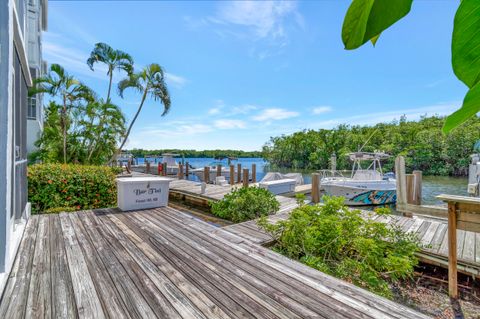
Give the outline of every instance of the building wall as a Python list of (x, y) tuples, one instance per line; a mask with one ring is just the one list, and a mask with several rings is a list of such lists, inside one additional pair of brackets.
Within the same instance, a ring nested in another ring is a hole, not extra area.
[(0, 0), (0, 136), (0, 294), (3, 289), (16, 254), (29, 214), (29, 207), (27, 200), (26, 156), (27, 132), (27, 90), (32, 83), (25, 43), (27, 32), (25, 25), (25, 0)]
[[(27, 55), (32, 78), (40, 77), (44, 75), (46, 70), (46, 64), (43, 60), (42, 55), (42, 31), (47, 29), (43, 18), (45, 13), (44, 8), (46, 4), (46, 0), (26, 0), (26, 12), (25, 17), (26, 33), (25, 42), (27, 51)], [(34, 144), (40, 136), (43, 129), (43, 94), (39, 94), (29, 98), (27, 109), (27, 152), (30, 153), (37, 149)]]

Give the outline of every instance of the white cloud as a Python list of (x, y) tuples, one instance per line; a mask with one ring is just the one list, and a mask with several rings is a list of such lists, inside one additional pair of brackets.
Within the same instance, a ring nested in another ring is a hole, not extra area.
[(249, 113), (253, 110), (256, 110), (258, 107), (254, 105), (248, 104), (243, 105), (234, 107), (233, 108), (229, 114), (230, 115), (235, 115), (242, 114), (244, 115)]
[[(283, 21), (286, 17), (293, 14), (298, 15), (295, 2), (265, 1), (234, 1), (222, 3), (219, 9), (217, 17), (209, 21), (220, 23), (228, 23), (247, 27), (251, 29), (257, 38), (264, 38), (269, 37), (274, 38), (281, 38), (285, 36)], [(297, 23), (300, 21), (296, 18)]]
[(264, 110), (259, 114), (253, 117), (252, 119), (256, 121), (266, 121), (277, 120), (281, 120), (298, 116), (299, 112), (289, 111), (285, 109), (277, 108), (270, 108)]
[(241, 120), (227, 119), (219, 119), (214, 122), (214, 126), (219, 129), (243, 129), (246, 127), (246, 123), (245, 122)]
[(317, 115), (330, 112), (332, 111), (332, 107), (330, 106), (317, 106), (312, 109), (312, 113), (316, 115)]
[(165, 78), (167, 82), (167, 84), (169, 84), (177, 88), (180, 88), (184, 86), (187, 82), (187, 81), (184, 77), (170, 73), (166, 72), (165, 74)]

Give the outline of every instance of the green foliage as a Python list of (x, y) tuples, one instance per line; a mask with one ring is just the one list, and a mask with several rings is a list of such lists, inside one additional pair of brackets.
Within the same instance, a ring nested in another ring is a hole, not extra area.
[(143, 157), (154, 156), (160, 156), (164, 153), (170, 153), (179, 154), (186, 158), (207, 158), (226, 157), (231, 156), (239, 158), (262, 158), (262, 152), (254, 151), (228, 150), (205, 150), (201, 151), (193, 150), (169, 149), (153, 150), (135, 149), (130, 150), (126, 150), (125, 152), (130, 153), (135, 157), (139, 158)]
[[(331, 130), (321, 129), (316, 131), (312, 130), (298, 132), (287, 136), (273, 137), (263, 148), (264, 158), (275, 166), (302, 169), (329, 169), (329, 161), (333, 152), (337, 155), (337, 169), (351, 169), (351, 164), (345, 155), (350, 152), (357, 151), (370, 136), (372, 137), (362, 150), (367, 151), (382, 150), (394, 156), (401, 155), (406, 156), (406, 166), (408, 170), (418, 169), (423, 171), (425, 175), (447, 175), (464, 176), (468, 174), (469, 157), (476, 141), (480, 139), (480, 120), (477, 116), (470, 119), (448, 135), (442, 134), (442, 127), (444, 119), (440, 117), (423, 118), (419, 121), (407, 121), (404, 117), (399, 120), (388, 123), (381, 123), (374, 126), (353, 126), (341, 125)], [(394, 157), (384, 163), (384, 171), (392, 170), (394, 166)]]
[(346, 14), (342, 29), (342, 39), (346, 49), (356, 49), (365, 43), (370, 40), (374, 45), (378, 38), (383, 31), (408, 14), (411, 8), (412, 0), (353, 0)]
[[(277, 239), (274, 250), (286, 256), (297, 260), (321, 271), (342, 279), (386, 297), (392, 297), (389, 284), (411, 276), (418, 261), (414, 254), (419, 250), (419, 243), (414, 235), (404, 233), (399, 226), (394, 225), (390, 227), (386, 224), (362, 218), (360, 211), (350, 209), (343, 204), (343, 198), (339, 198), (324, 196), (325, 203), (321, 206), (317, 205), (313, 206), (305, 205), (294, 210), (287, 220), (280, 221), (276, 224), (269, 224), (266, 218), (261, 218), (258, 224)], [(381, 210), (380, 214), (388, 214), (387, 210)]]
[(170, 95), (167, 87), (164, 70), (161, 66), (155, 63), (152, 63), (143, 68), (141, 71), (129, 74), (128, 77), (122, 80), (118, 84), (118, 90), (120, 97), (123, 97), (125, 90), (130, 88), (135, 90), (142, 94), (142, 96), (137, 110), (128, 128), (117, 153), (112, 157), (111, 161), (115, 161), (115, 156), (120, 153), (128, 138), (132, 128), (142, 109), (146, 98), (149, 97), (155, 101), (163, 105), (163, 110), (160, 116), (164, 116), (169, 112), (171, 105)]
[(36, 164), (28, 167), (28, 199), (32, 204), (33, 211), (37, 212), (58, 212), (63, 211), (99, 208), (111, 207), (116, 206), (116, 183), (115, 181), (117, 170), (106, 166), (88, 166), (68, 164)]
[(211, 212), (218, 217), (236, 222), (240, 222), (253, 219), (271, 214), (273, 214), (278, 211), (280, 206), (274, 195), (267, 190), (256, 187), (245, 187), (234, 189), (221, 200), (216, 202), (211, 202)]
[[(454, 26), (452, 38), (452, 67), (457, 77), (468, 86), (469, 90), (466, 95), (462, 107), (448, 117), (443, 128), (443, 132), (448, 133), (459, 126), (480, 111), (480, 90), (478, 82), (480, 81), (480, 54), (478, 48), (480, 44), (480, 4), (478, 0), (461, 0), (454, 19)], [(375, 45), (381, 32), (410, 12), (412, 0), (353, 0), (345, 16), (342, 32), (342, 38), (346, 49), (354, 49), (359, 47), (369, 40)]]

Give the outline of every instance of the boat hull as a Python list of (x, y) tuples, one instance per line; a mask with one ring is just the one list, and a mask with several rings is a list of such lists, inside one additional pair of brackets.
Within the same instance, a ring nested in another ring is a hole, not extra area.
[(345, 204), (351, 206), (381, 205), (394, 204), (396, 201), (396, 189), (369, 189), (347, 185), (323, 184), (322, 186), (326, 194), (331, 196), (344, 197), (345, 199)]

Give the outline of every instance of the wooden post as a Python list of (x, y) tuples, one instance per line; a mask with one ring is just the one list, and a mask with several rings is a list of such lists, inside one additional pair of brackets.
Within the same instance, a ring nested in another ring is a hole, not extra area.
[(163, 175), (162, 173), (163, 176), (167, 176), (167, 163), (162, 163), (163, 170), (162, 171)]
[(249, 181), (249, 170), (248, 168), (244, 168), (243, 171), (243, 187), (248, 187)]
[(422, 203), (422, 171), (416, 170), (413, 171), (414, 181), (414, 185), (413, 200), (413, 204), (417, 205), (421, 205)]
[(230, 164), (230, 172), (229, 176), (231, 177), (229, 177), (230, 185), (234, 186), (233, 185), (235, 184), (235, 172), (234, 165), (232, 164)]
[(222, 175), (222, 167), (219, 163), (219, 165), (217, 165), (216, 172), (216, 176), (218, 177)]
[(312, 191), (311, 195), (312, 199), (312, 202), (316, 204), (320, 202), (320, 174), (318, 173), (313, 173), (312, 176)]
[(454, 298), (458, 298), (457, 277), (457, 238), (456, 234), (457, 230), (456, 209), (456, 203), (449, 202), (448, 205), (448, 252), (449, 256), (448, 263), (448, 271), (449, 293), (450, 297)]
[(403, 156), (398, 156), (395, 161), (396, 186), (396, 192), (397, 204), (396, 202), (397, 207), (401, 207), (407, 203), (406, 187), (405, 164), (405, 160)]
[(406, 191), (407, 203), (409, 204), (413, 204), (414, 200), (413, 196), (414, 192), (414, 175), (412, 174), (405, 174), (406, 186)]
[(131, 169), (132, 161), (133, 160), (129, 159), (128, 158), (127, 167), (128, 172), (131, 172)]
[(184, 177), (183, 166), (184, 165), (180, 163), (178, 166), (179, 166), (178, 169), (178, 177), (179, 179), (183, 179)]
[(149, 174), (150, 172), (150, 162), (147, 161), (146, 164), (146, 173)]
[(189, 173), (189, 164), (187, 161), (185, 164), (185, 171), (186, 179), (188, 179)]
[(256, 165), (254, 162), (252, 165), (252, 183), (256, 183)]
[(210, 169), (210, 168), (211, 167), (208, 166), (204, 167), (204, 181), (205, 183), (209, 183)]
[(241, 181), (242, 167), (240, 163), (238, 163), (237, 166), (237, 183), (240, 183)]

